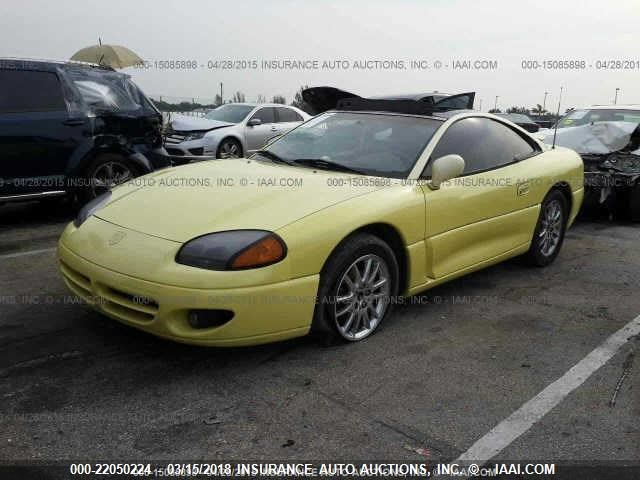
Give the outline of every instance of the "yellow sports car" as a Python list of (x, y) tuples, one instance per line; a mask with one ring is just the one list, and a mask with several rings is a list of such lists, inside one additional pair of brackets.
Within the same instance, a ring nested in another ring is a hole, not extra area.
[(269, 144), (248, 159), (212, 160), (160, 171), (121, 185), (86, 205), (61, 236), (58, 252), (61, 272), (69, 288), (101, 312), (128, 325), (174, 341), (213, 346), (252, 345), (305, 335), (312, 331), (329, 338), (358, 342), (376, 330), (402, 296), (415, 294), (472, 271), (522, 254), (532, 265), (548, 266), (559, 253), (566, 228), (573, 222), (583, 199), (583, 162), (575, 152), (562, 148), (551, 149), (505, 119), (472, 111), (440, 111), (422, 101), (340, 99), (334, 109), (317, 116)]

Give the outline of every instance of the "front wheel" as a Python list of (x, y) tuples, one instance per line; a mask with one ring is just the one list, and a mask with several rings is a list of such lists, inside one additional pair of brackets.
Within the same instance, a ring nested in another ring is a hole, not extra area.
[(330, 342), (336, 339), (348, 342), (360, 341), (372, 334), (392, 311), (394, 297), (398, 294), (398, 283), (399, 271), (396, 258), (392, 250), (384, 241), (372, 235), (361, 233), (349, 238), (334, 252), (321, 273), (318, 301), (314, 315), (312, 330)]
[(568, 218), (568, 211), (566, 197), (558, 190), (552, 190), (545, 198), (542, 203), (539, 217), (529, 251), (525, 255), (525, 260), (530, 264), (536, 266), (546, 266), (553, 262), (560, 250), (563, 242)]
[(216, 157), (221, 159), (232, 158), (242, 158), (242, 147), (238, 141), (231, 138), (227, 138), (222, 141), (218, 149)]

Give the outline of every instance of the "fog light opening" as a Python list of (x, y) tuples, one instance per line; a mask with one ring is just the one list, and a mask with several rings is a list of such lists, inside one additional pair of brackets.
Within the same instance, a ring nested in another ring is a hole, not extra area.
[(234, 315), (233, 311), (217, 309), (209, 310), (203, 309), (201, 310), (190, 310), (188, 316), (188, 322), (191, 327), (195, 329), (204, 329), (218, 327), (223, 325), (228, 322), (233, 318)]

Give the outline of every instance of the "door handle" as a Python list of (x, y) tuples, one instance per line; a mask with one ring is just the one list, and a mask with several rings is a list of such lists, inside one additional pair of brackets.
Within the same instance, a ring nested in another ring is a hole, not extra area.
[(69, 119), (62, 122), (64, 125), (71, 126), (75, 126), (84, 124), (84, 120), (80, 119)]

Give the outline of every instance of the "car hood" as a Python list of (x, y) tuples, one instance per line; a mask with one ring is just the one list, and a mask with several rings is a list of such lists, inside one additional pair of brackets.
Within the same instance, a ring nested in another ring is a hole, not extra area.
[(133, 180), (131, 184), (114, 189), (111, 202), (96, 213), (97, 217), (122, 227), (169, 240), (183, 242), (207, 233), (239, 229), (261, 229), (275, 231), (310, 214), (357, 196), (369, 193), (381, 187), (367, 186), (348, 187), (349, 182), (342, 182), (345, 186), (333, 186), (336, 182), (330, 181), (338, 177), (349, 177), (343, 173), (286, 166), (243, 159), (229, 159), (200, 162), (170, 169)]
[[(555, 144), (565, 147), (570, 148), (581, 154), (607, 154), (624, 149), (632, 150), (638, 148), (632, 140), (640, 135), (640, 127), (637, 123), (620, 121), (607, 121), (603, 122), (592, 123), (581, 126), (561, 128), (557, 130)], [(548, 144), (553, 144), (554, 129), (542, 129), (537, 132), (538, 137)]]
[(191, 117), (183, 115), (179, 115), (173, 114), (169, 123), (171, 127), (174, 131), (196, 131), (209, 130), (231, 126), (236, 124), (227, 122), (196, 117)]

